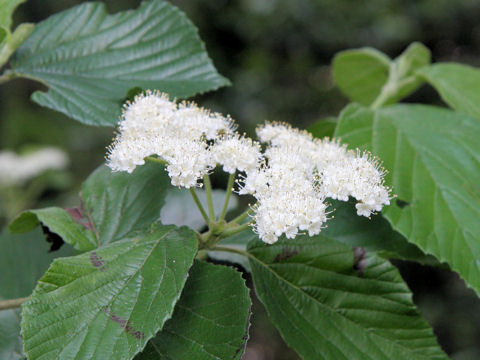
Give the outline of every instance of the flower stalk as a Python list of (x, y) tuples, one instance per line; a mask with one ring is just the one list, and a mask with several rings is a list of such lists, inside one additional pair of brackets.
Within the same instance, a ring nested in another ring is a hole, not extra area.
[(228, 183), (227, 186), (225, 199), (224, 203), (223, 208), (219, 217), (219, 221), (225, 220), (224, 219), (227, 212), (229, 200), (230, 200), (231, 194), (233, 191), (233, 186), (235, 179), (235, 173), (229, 175)]
[(213, 202), (212, 193), (212, 188), (209, 176), (204, 174), (203, 178), (205, 189), (207, 200), (209, 214), (209, 218), (210, 222), (215, 222), (215, 214)]
[(199, 210), (202, 216), (206, 222), (208, 224), (210, 221), (208, 216), (195, 191), (195, 188), (191, 187), (189, 190), (193, 199)]

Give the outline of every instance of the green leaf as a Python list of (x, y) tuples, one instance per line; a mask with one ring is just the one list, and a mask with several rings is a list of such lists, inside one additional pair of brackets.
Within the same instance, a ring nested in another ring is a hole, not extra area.
[[(32, 32), (34, 28), (34, 24), (26, 23), (21, 23), (15, 30), (12, 35), (6, 28), (0, 28), (0, 67), (2, 67), (6, 64), (10, 57), (18, 48), (28, 37)], [(16, 76), (8, 69), (2, 76), (4, 80), (9, 79)]]
[(333, 136), (337, 122), (337, 119), (334, 117), (327, 117), (316, 122), (307, 128), (307, 131), (311, 133), (314, 136), (318, 138), (322, 138), (327, 137), (331, 138)]
[(27, 0), (0, 0), (0, 27), (4, 27), (7, 30), (11, 28), (12, 21), (12, 17), (13, 13), (18, 6), (22, 3), (26, 1)]
[[(5, 232), (0, 235), (0, 299), (12, 299), (24, 297), (30, 295), (37, 281), (47, 269), (52, 260), (56, 257), (70, 255), (71, 249), (62, 249), (58, 251), (49, 253), (48, 250), (49, 246), (43, 239), (42, 233), (38, 230), (27, 235), (12, 235)], [(11, 360), (24, 359), (20, 334), (20, 312), (17, 310), (5, 310), (0, 312), (0, 359), (6, 359)]]
[(373, 216), (369, 219), (362, 216), (357, 216), (353, 202), (348, 202), (334, 201), (332, 206), (335, 210), (333, 214), (333, 218), (328, 221), (326, 228), (321, 231), (323, 235), (351, 246), (361, 247), (368, 251), (373, 251), (378, 255), (388, 259), (397, 259), (415, 261), (425, 265), (432, 265), (439, 266), (438, 262), (433, 256), (427, 255), (420, 250), (416, 245), (410, 243), (399, 233), (393, 230), (389, 222), (379, 215)]
[(387, 261), (370, 254), (357, 259), (351, 247), (323, 236), (308, 237), (301, 236), (292, 241), (281, 240), (274, 245), (266, 245), (259, 241), (251, 243), (249, 247), (250, 260), (256, 293), (266, 308), (270, 318), (288, 344), (304, 359), (346, 359), (397, 359), (446, 359), (427, 323), (421, 318), (412, 302), (412, 295), (395, 268)]
[(74, 257), (55, 260), (47, 272), (40, 280), (33, 294), (22, 307), (22, 334), (24, 341), (24, 350), (30, 360), (67, 359), (130, 359), (141, 350), (171, 316), (175, 305), (179, 298), (195, 255), (197, 240), (194, 232), (186, 228), (155, 226), (152, 230), (137, 237), (114, 243), (100, 249)]
[(388, 107), (373, 112), (358, 105), (351, 105), (342, 112), (336, 134), (353, 147), (359, 147), (370, 150), (384, 162), (384, 166), (389, 172), (386, 178), (387, 184), (393, 187), (393, 193), (398, 196), (398, 200), (393, 200), (393, 204), (385, 208), (383, 213), (396, 229), (425, 252), (433, 255), (442, 262), (447, 262), (479, 295), (480, 291), (480, 192), (480, 144), (478, 137), (480, 126), (478, 120), (444, 109), (420, 105), (400, 105)]
[(9, 33), (7, 29), (3, 27), (0, 27), (0, 45), (2, 45), (2, 42), (5, 40)]
[(480, 69), (464, 65), (452, 63), (441, 63), (420, 69), (418, 73), (439, 92), (443, 100), (453, 109), (460, 112), (480, 119)]
[(387, 94), (387, 98), (383, 104), (394, 103), (411, 94), (424, 83), (424, 79), (416, 74), (417, 70), (430, 64), (431, 60), (431, 53), (422, 43), (414, 42), (397, 58), (392, 62), (388, 81), (387, 81), (383, 90)]
[(166, 190), (169, 186), (169, 179), (162, 165), (154, 163), (147, 163), (144, 165), (136, 168), (134, 172), (130, 174), (123, 172), (112, 172), (107, 166), (102, 166), (92, 173), (82, 186), (81, 196), (87, 216), (91, 221), (99, 243), (103, 245), (123, 238), (133, 232), (142, 230), (159, 219), (166, 194)]
[(39, 104), (61, 112), (83, 123), (98, 126), (114, 126), (118, 121), (122, 105), (133, 86), (144, 89), (158, 89), (168, 93), (173, 97), (185, 98), (202, 92), (213, 90), (230, 83), (218, 74), (207, 54), (194, 26), (183, 13), (166, 1), (152, 0), (142, 3), (137, 10), (108, 15), (104, 4), (88, 2), (50, 17), (37, 25), (31, 36), (18, 50), (12, 59), (12, 68), (17, 75), (32, 78), (45, 83), (49, 88), (48, 92), (35, 92), (31, 98)]
[(103, 165), (96, 169), (83, 184), (81, 194), (82, 206), (65, 210), (55, 207), (36, 210), (29, 210), (22, 213), (10, 224), (10, 231), (17, 233), (23, 233), (31, 230), (40, 223), (47, 227), (49, 231), (61, 237), (64, 241), (80, 251), (88, 251), (100, 246), (122, 239), (136, 232), (141, 231), (149, 227), (160, 218), (160, 211), (163, 205), (169, 184), (169, 179), (162, 165), (154, 163), (148, 163), (137, 168), (130, 174), (123, 172), (113, 172), (107, 167)]
[(370, 48), (365, 48), (341, 52), (334, 57), (333, 64), (333, 73), (335, 81), (341, 90), (352, 100), (365, 105), (370, 105), (375, 108), (391, 103), (395, 103), (410, 94), (423, 84), (424, 79), (416, 74), (416, 70), (429, 64), (431, 60), (431, 53), (423, 44), (414, 42), (399, 56), (392, 62), (385, 54)]
[(183, 359), (205, 360), (226, 359), (241, 359), (248, 335), (250, 308), (251, 304), (248, 289), (240, 273), (232, 268), (196, 261), (190, 272), (189, 276), (181, 297), (176, 306), (173, 316), (165, 325), (161, 332), (147, 344), (145, 350), (134, 359), (138, 360)]
[(41, 223), (44, 226), (48, 227), (49, 231), (56, 234), (76, 249), (83, 252), (95, 249), (98, 246), (96, 237), (94, 233), (90, 228), (88, 223), (81, 224), (75, 220), (68, 212), (63, 209), (56, 207), (34, 210), (28, 210), (23, 212), (10, 224), (9, 229), (12, 233), (24, 233), (32, 230)]
[(390, 63), (391, 61), (389, 57), (379, 51), (369, 47), (365, 48), (343, 51), (336, 54), (332, 62), (332, 66), (334, 81), (343, 93), (352, 100), (368, 106), (377, 98), (388, 78)]

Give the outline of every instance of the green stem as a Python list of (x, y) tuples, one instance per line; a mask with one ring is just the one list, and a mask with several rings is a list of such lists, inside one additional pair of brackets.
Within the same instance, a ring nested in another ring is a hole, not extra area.
[(195, 191), (195, 188), (191, 187), (190, 186), (189, 190), (193, 198), (193, 199), (197, 206), (202, 216), (205, 220), (208, 225), (209, 223), (209, 219), (207, 214), (197, 195)]
[(167, 165), (168, 163), (168, 162), (159, 158), (157, 158), (150, 156), (148, 156), (144, 158), (144, 160), (153, 162), (158, 163), (163, 165)]
[(212, 194), (212, 188), (209, 176), (204, 174), (203, 178), (206, 194), (210, 221), (213, 222), (215, 221), (215, 215), (213, 203)]
[(249, 216), (253, 211), (251, 208), (248, 208), (248, 209), (238, 216), (230, 221), (229, 223), (239, 223), (241, 222)]
[(199, 250), (196, 257), (197, 260), (206, 260), (208, 257), (208, 252), (205, 250)]
[[(372, 104), (371, 103), (370, 109), (372, 110), (376, 110), (382, 106), (387, 102), (389, 98), (392, 94), (391, 91), (387, 91), (385, 85), (381, 92)], [(388, 82), (386, 85), (388, 86)]]
[(211, 249), (211, 250), (215, 251), (228, 252), (238, 254), (247, 257), (249, 257), (249, 253), (245, 251), (238, 249), (225, 246), (216, 246)]
[(242, 232), (246, 230), (250, 227), (251, 223), (246, 223), (244, 224), (229, 228), (226, 228), (220, 235), (221, 238), (225, 238), (236, 234)]
[(219, 217), (219, 221), (223, 220), (225, 217), (227, 210), (230, 197), (233, 190), (233, 186), (235, 178), (235, 173), (231, 174), (230, 175), (228, 181), (226, 192), (225, 202), (224, 203), (223, 208)]
[(28, 37), (34, 29), (34, 24), (28, 23), (21, 23), (15, 30), (11, 35), (7, 36), (6, 42), (0, 50), (0, 68), (7, 62), (10, 57), (17, 49)]
[(0, 310), (3, 310), (17, 308), (21, 306), (23, 302), (25, 302), (28, 298), (29, 297), (26, 297), (22, 298), (14, 299), (10, 300), (0, 301)]

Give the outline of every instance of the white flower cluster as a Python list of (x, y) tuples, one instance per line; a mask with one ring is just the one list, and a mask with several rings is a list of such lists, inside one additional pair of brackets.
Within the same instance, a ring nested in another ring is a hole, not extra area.
[(253, 194), (256, 200), (253, 228), (264, 242), (273, 243), (283, 234), (292, 239), (300, 232), (307, 232), (311, 236), (319, 233), (328, 216), (325, 200), (329, 198), (345, 201), (352, 197), (358, 200), (356, 207), (358, 215), (368, 216), (375, 211), (380, 211), (383, 205), (389, 204), (390, 190), (383, 185), (384, 173), (377, 161), (367, 154), (348, 150), (336, 141), (315, 139), (308, 133), (283, 124), (269, 123), (256, 130), (261, 142), (267, 145), (262, 155), (260, 144), (235, 132), (232, 120), (219, 114), (209, 112), (191, 103), (178, 104), (169, 100), (167, 95), (156, 92), (147, 92), (125, 106), (119, 128), (120, 132), (109, 150), (108, 165), (114, 170), (132, 172), (137, 165), (142, 165), (146, 156), (156, 155), (167, 162), (167, 169), (173, 185), (188, 188), (198, 186), (199, 180), (218, 164), (230, 174), (240, 171), (244, 173), (239, 194)]
[(119, 134), (109, 149), (108, 164), (112, 170), (132, 172), (136, 166), (144, 164), (144, 158), (151, 155), (156, 155), (167, 162), (167, 170), (173, 185), (187, 188), (198, 186), (198, 180), (208, 173), (217, 164), (221, 164), (227, 172), (233, 173), (237, 170), (244, 171), (255, 168), (260, 156), (260, 146), (247, 138), (241, 137), (234, 131), (234, 125), (232, 120), (217, 113), (212, 113), (191, 103), (177, 103), (169, 100), (168, 95), (157, 92), (148, 92), (138, 96), (133, 101), (125, 106), (119, 126)]
[(20, 156), (11, 151), (4, 151), (0, 152), (0, 185), (4, 185), (8, 186), (13, 185), (21, 185), (30, 179), (49, 169), (62, 169), (66, 167), (68, 163), (68, 156), (61, 150), (56, 148), (48, 147)]
[(329, 198), (347, 201), (350, 196), (356, 198), (358, 202), (356, 206), (358, 215), (368, 216), (375, 211), (380, 211), (383, 205), (389, 204), (390, 197), (389, 190), (383, 184), (384, 173), (376, 161), (364, 153), (350, 151), (335, 141), (315, 139), (307, 132), (298, 130), (286, 125), (273, 123), (259, 128), (257, 134), (260, 140), (269, 146), (264, 154), (265, 161), (255, 172), (247, 173), (242, 192), (253, 194), (258, 201), (254, 218), (256, 231), (266, 243), (274, 243), (282, 233), (288, 238), (294, 238), (299, 231), (307, 231), (310, 236), (318, 234), (327, 218), (325, 199)]

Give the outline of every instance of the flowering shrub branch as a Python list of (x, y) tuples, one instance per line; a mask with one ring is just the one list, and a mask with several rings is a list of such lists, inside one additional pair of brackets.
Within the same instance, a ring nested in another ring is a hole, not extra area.
[[(242, 274), (230, 267), (209, 263), (210, 259), (239, 263), (253, 280), (254, 290), (285, 341), (304, 359), (446, 359), (430, 328), (417, 311), (410, 291), (388, 258), (413, 260), (425, 264), (447, 263), (480, 294), (480, 259), (474, 245), (480, 242), (480, 206), (474, 194), (480, 181), (479, 144), (476, 134), (480, 133), (479, 70), (457, 64), (430, 64), (430, 53), (422, 44), (414, 43), (394, 60), (376, 50), (365, 48), (342, 52), (335, 57), (332, 65), (335, 82), (352, 101), (337, 118), (333, 138), (321, 138), (283, 123), (267, 122), (256, 129), (258, 141), (241, 134), (231, 118), (173, 98), (185, 98), (229, 83), (216, 72), (194, 27), (183, 13), (163, 0), (144, 1), (138, 10), (109, 16), (102, 5), (90, 2), (56, 15), (29, 29), (33, 34), (12, 44), (0, 39), (0, 52), (12, 67), (0, 76), (0, 84), (21, 76), (41, 81), (49, 88), (47, 93), (37, 92), (31, 97), (39, 104), (58, 110), (81, 122), (96, 126), (117, 126), (117, 134), (107, 153), (107, 165), (96, 169), (83, 184), (78, 206), (67, 208), (54, 207), (24, 211), (9, 225), (10, 232), (23, 235), (0, 234), (0, 283), (9, 285), (0, 287), (0, 333), (12, 335), (0, 344), (0, 353), (8, 358), (99, 360), (107, 359), (138, 360), (173, 358), (238, 359), (244, 352), (250, 324), (251, 300)], [(5, 198), (35, 173), (55, 166), (36, 160), (24, 162), (4, 153), (0, 158), (0, 180), (8, 183)], [(410, 104), (393, 105), (425, 83), (430, 83), (453, 110)], [(55, 239), (67, 253), (40, 256), (42, 234), (29, 232), (39, 225), (49, 240)], [(217, 203), (218, 188), (213, 191), (209, 175), (220, 169), (229, 175), (225, 193)], [(229, 208), (239, 194), (256, 199), (239, 215), (229, 220)], [(10, 34), (11, 13), (21, 0), (12, 0), (0, 27)], [(119, 108), (133, 84), (147, 90)], [(183, 215), (173, 225), (162, 216), (164, 210)], [(28, 278), (25, 287), (21, 276), (9, 276), (12, 269)], [(12, 309), (22, 305), (21, 321)], [(194, 203), (198, 209), (197, 219), (189, 212)], [(13, 165), (23, 165), (17, 178)], [(189, 190), (184, 198), (178, 188)]]
[[(192, 103), (170, 101), (168, 95), (157, 92), (147, 92), (135, 97), (134, 101), (126, 105), (119, 126), (119, 134), (109, 149), (108, 164), (114, 171), (131, 171), (155, 154), (164, 161), (173, 185), (190, 189), (203, 185), (207, 194), (209, 235), (201, 238), (208, 246), (212, 245), (211, 236), (215, 235), (236, 233), (230, 224), (223, 225), (223, 220), (237, 170), (242, 173), (238, 194), (252, 194), (258, 202), (253, 208), (254, 214), (250, 223), (261, 239), (267, 243), (274, 243), (283, 233), (288, 238), (295, 238), (299, 232), (306, 231), (311, 236), (318, 234), (328, 217), (326, 198), (347, 201), (351, 195), (359, 201), (356, 206), (358, 215), (369, 217), (371, 213), (381, 210), (383, 205), (388, 205), (391, 197), (389, 189), (383, 185), (384, 172), (376, 159), (366, 153), (348, 151), (336, 141), (315, 139), (309, 134), (282, 124), (271, 123), (257, 129), (257, 133), (262, 143), (268, 145), (262, 154), (259, 143), (234, 132), (235, 125), (232, 119), (203, 109)], [(218, 165), (222, 165), (224, 171), (230, 174), (225, 203), (217, 223), (211, 194), (212, 190), (208, 173)], [(203, 217), (207, 219), (205, 211), (192, 191), (191, 192)]]

